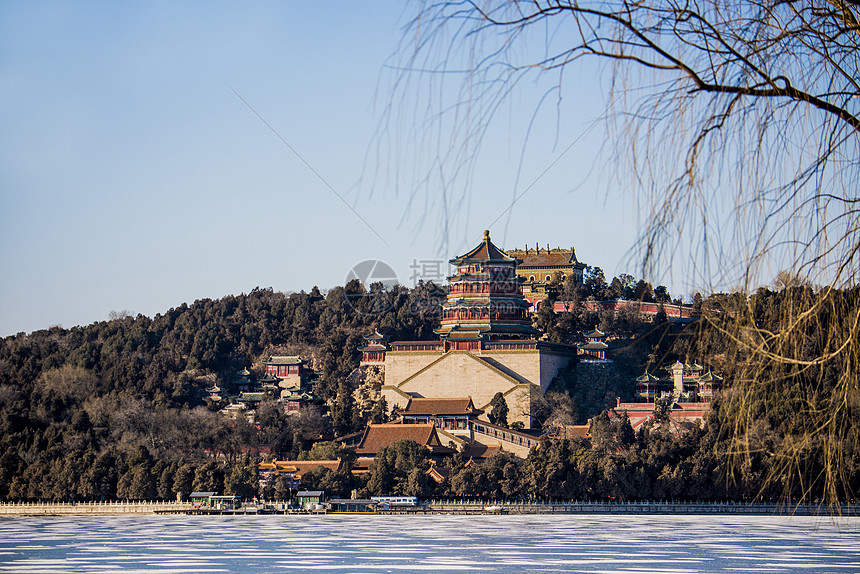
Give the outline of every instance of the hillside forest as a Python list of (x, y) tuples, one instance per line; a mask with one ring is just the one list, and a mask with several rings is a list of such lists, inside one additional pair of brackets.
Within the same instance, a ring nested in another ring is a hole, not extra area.
[[(840, 368), (857, 368), (830, 362), (808, 368), (786, 365), (771, 374), (759, 393), (742, 392), (749, 352), (728, 336), (731, 325), (751, 318), (763, 329), (779, 330), (782, 305), (807, 304), (811, 313), (828, 311), (815, 305), (821, 294), (808, 285), (763, 289), (751, 295), (721, 294), (694, 297), (694, 321), (675, 325), (659, 314), (652, 322), (632, 312), (589, 311), (582, 303), (590, 299), (622, 298), (671, 301), (667, 291), (623, 275), (607, 282), (598, 268), (590, 268), (584, 285), (557, 282), (553, 295), (571, 302), (570, 310), (558, 313), (545, 305), (534, 317), (535, 324), (554, 342), (581, 343), (583, 332), (597, 327), (612, 335), (612, 365), (598, 374), (574, 363), (556, 378), (536, 419), (546, 429), (591, 421), (591, 441), (546, 438), (523, 460), (503, 452), (477, 465), (456, 454), (444, 461), (446, 479), (438, 484), (429, 477), (428, 452), (414, 443), (395, 443), (376, 458), (370, 473), (354, 477), (349, 471), (353, 453), (331, 441), (338, 435), (361, 430), (369, 420), (386, 420), (390, 414), (356, 403), (353, 372), (358, 366), (363, 337), (378, 329), (394, 340), (432, 340), (445, 290), (432, 283), (389, 289), (352, 282), (324, 293), (318, 289), (288, 294), (258, 288), (246, 294), (184, 304), (152, 318), (114, 312), (109, 320), (72, 328), (56, 327), (0, 339), (0, 500), (73, 500), (174, 499), (180, 494), (208, 490), (247, 496), (284, 497), (290, 495), (284, 483), (257, 484), (257, 463), (266, 458), (318, 460), (340, 456), (347, 462), (339, 473), (319, 468), (303, 477), (303, 487), (346, 495), (355, 490), (364, 495), (471, 496), (552, 498), (853, 500), (860, 485), (860, 451), (856, 448), (860, 395), (856, 388), (843, 397), (850, 409), (835, 431), (843, 447), (835, 458), (828, 445), (812, 436), (810, 412), (833, 398)], [(715, 401), (707, 424), (682, 435), (673, 434), (667, 418), (659, 415), (635, 433), (623, 413), (606, 414), (618, 397), (632, 401), (635, 377), (647, 371), (657, 373), (676, 360), (704, 363), (738, 385)], [(272, 354), (301, 355), (316, 372), (314, 393), (331, 407), (332, 416), (309, 411), (288, 416), (275, 400), (259, 404), (253, 424), (225, 416), (205, 400), (205, 388), (230, 379), (241, 368), (263, 375), (263, 359)], [(810, 358), (825, 354), (829, 340), (812, 331), (804, 338)], [(857, 308), (857, 289), (838, 293), (849, 308)], [(841, 474), (835, 491), (824, 478), (833, 471)], [(742, 425), (753, 411), (756, 428)]]

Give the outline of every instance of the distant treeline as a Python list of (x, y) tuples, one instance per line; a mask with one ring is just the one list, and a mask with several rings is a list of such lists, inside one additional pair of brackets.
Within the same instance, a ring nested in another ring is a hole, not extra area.
[[(322, 437), (361, 428), (374, 413), (353, 406), (349, 375), (358, 365), (362, 338), (377, 328), (395, 340), (433, 339), (444, 289), (429, 283), (383, 291), (377, 284), (368, 292), (354, 282), (323, 294), (318, 290), (288, 294), (258, 288), (248, 294), (186, 304), (154, 317), (118, 315), (111, 320), (68, 329), (59, 327), (3, 338), (0, 347), (0, 499), (32, 500), (173, 498), (179, 491), (212, 490), (246, 495), (257, 491), (256, 465), (261, 454), (296, 459)], [(774, 453), (803, 426), (810, 369), (775, 374), (786, 384), (772, 386), (741, 404), (728, 400), (716, 404), (714, 425), (677, 439), (659, 424), (637, 436), (620, 429), (595, 447), (574, 443), (547, 443), (523, 462), (504, 454), (478, 466), (452, 457), (448, 480), (438, 487), (412, 471), (403, 476), (396, 456), (384, 457), (366, 478), (320, 474), (307, 477), (345, 495), (354, 487), (376, 494), (401, 493), (480, 494), (488, 490), (525, 496), (653, 496), (750, 498), (782, 491), (770, 477), (779, 469)], [(561, 374), (537, 423), (583, 423), (611, 404), (615, 396), (631, 399), (632, 379), (646, 369), (655, 371), (677, 359), (704, 361), (716, 366), (730, 381), (738, 361), (721, 327), (741, 314), (751, 300), (738, 295), (717, 295), (696, 301), (697, 313), (716, 318), (681, 327), (661, 317), (649, 323), (630, 313), (597, 313), (575, 304), (570, 312), (555, 313), (546, 305), (534, 320), (553, 342), (578, 342), (581, 331), (599, 327), (619, 337), (613, 352), (617, 361), (604, 379), (585, 378), (575, 365)], [(273, 400), (260, 403), (254, 425), (230, 419), (206, 407), (204, 390), (214, 382), (231, 381), (238, 369), (256, 365), (269, 354), (301, 354), (319, 373), (314, 391), (342, 415), (335, 430), (330, 419), (309, 412), (287, 417)], [(823, 497), (818, 478), (828, 465), (813, 441), (805, 444), (801, 466), (794, 469), (804, 488), (795, 492), (792, 480), (782, 481), (792, 496)], [(760, 411), (748, 457), (738, 458), (731, 418), (750, 404)], [(752, 312), (763, 327), (777, 328), (786, 291), (756, 293)], [(591, 273), (585, 286), (559, 285), (558, 295), (579, 303), (608, 289), (601, 273)], [(858, 473), (857, 450), (844, 451), (839, 470), (856, 486)], [(808, 342), (810, 357), (820, 353), (826, 342), (812, 337)], [(829, 371), (814, 379), (818, 389), (825, 394)], [(858, 408), (842, 425), (856, 425)], [(424, 462), (416, 460), (412, 469), (426, 470)], [(845, 399), (860, 404), (855, 393)], [(385, 470), (390, 462), (398, 472)]]

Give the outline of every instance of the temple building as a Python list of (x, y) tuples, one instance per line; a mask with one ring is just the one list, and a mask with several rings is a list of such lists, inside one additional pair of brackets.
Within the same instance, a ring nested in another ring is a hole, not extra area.
[(267, 370), (265, 376), (260, 382), (266, 387), (274, 387), (279, 394), (284, 410), (288, 414), (297, 413), (305, 409), (324, 411), (324, 402), (313, 394), (311, 380), (314, 376), (313, 370), (309, 369), (305, 360), (298, 356), (270, 356), (262, 362)]
[(252, 374), (246, 367), (236, 372), (236, 374), (233, 385), (235, 390), (241, 392), (247, 392), (252, 389), (253, 383), (251, 379)]
[(575, 346), (550, 343), (538, 339), (540, 332), (534, 328), (527, 311), (531, 304), (522, 295), (523, 279), (517, 274), (518, 259), (507, 254), (492, 243), (489, 232), (485, 231), (482, 241), (470, 252), (450, 260), (457, 272), (449, 278), (449, 293), (442, 307), (442, 318), (437, 341), (389, 342), (368, 340), (368, 345), (362, 348), (362, 364), (379, 364), (377, 352), (383, 356), (384, 380), (381, 391), (388, 404), (405, 411), (410, 400), (415, 398), (460, 399), (469, 397), (483, 420), (487, 420), (491, 400), (496, 393), (502, 393), (509, 407), (508, 423), (522, 423), (523, 428), (531, 428), (532, 401), (544, 394), (558, 371), (566, 366), (579, 350)]
[(693, 403), (711, 402), (715, 393), (723, 387), (723, 377), (716, 374), (695, 363), (687, 364), (678, 361), (665, 369), (668, 373), (668, 377), (658, 378), (651, 374), (646, 373), (636, 379), (636, 397), (639, 402), (653, 402), (658, 399), (673, 396), (676, 400)]
[(581, 359), (584, 362), (612, 362), (606, 356), (606, 351), (609, 347), (604, 341), (607, 334), (596, 328), (592, 331), (584, 334), (586, 342), (578, 346), (582, 354)]
[(362, 356), (360, 366), (380, 366), (384, 363), (385, 353), (388, 349), (388, 337), (382, 334), (377, 330), (372, 334), (364, 337), (368, 344), (357, 349), (362, 352)]
[(297, 382), (307, 374), (306, 362), (298, 356), (270, 356), (262, 362), (266, 368), (266, 374), (280, 379), (283, 381), (295, 381)]
[(355, 447), (356, 459), (353, 465), (353, 474), (363, 474), (370, 471), (371, 464), (378, 453), (398, 441), (403, 440), (411, 440), (427, 449), (431, 458), (439, 461), (444, 456), (454, 453), (455, 451), (442, 443), (434, 424), (430, 423), (418, 424), (406, 424), (402, 422), (395, 423), (369, 424), (365, 429), (360, 441)]
[(400, 416), (403, 423), (408, 424), (434, 423), (437, 428), (458, 431), (467, 430), (469, 421), (476, 418), (484, 412), (474, 407), (470, 397), (464, 398), (449, 398), (445, 399), (425, 398), (410, 398), (403, 409), (395, 409), (395, 414)]
[(505, 254), (490, 241), (489, 232), (485, 230), (483, 242), (466, 254), (449, 261), (457, 268), (457, 274), (449, 278), (449, 288), (446, 301), (442, 305), (441, 327), (435, 331), (442, 339), (445, 350), (478, 350), (481, 342), (502, 339), (530, 339), (540, 333), (532, 325), (528, 310), (531, 305), (522, 297), (521, 282), (516, 272), (518, 260)]
[(647, 372), (635, 379), (636, 400), (640, 402), (653, 403), (658, 399), (672, 392), (673, 386), (672, 382), (659, 378)]
[(578, 261), (573, 246), (569, 249), (547, 247), (543, 249), (536, 245), (534, 249), (529, 248), (510, 250), (506, 252), (509, 256), (517, 258), (520, 262), (517, 268), (517, 275), (524, 280), (522, 290), (525, 297), (530, 303), (534, 304), (547, 298), (551, 293), (554, 287), (549, 284), (558, 276), (562, 283), (570, 277), (578, 284), (583, 284), (583, 275), (586, 265)]
[(689, 364), (678, 361), (665, 369), (669, 374), (661, 379), (647, 372), (636, 379), (636, 403), (622, 403), (619, 398), (615, 409), (617, 413), (626, 412), (634, 430), (655, 416), (659, 409), (665, 409), (664, 415), (674, 432), (684, 432), (707, 418), (714, 394), (726, 386), (722, 377), (696, 363)]

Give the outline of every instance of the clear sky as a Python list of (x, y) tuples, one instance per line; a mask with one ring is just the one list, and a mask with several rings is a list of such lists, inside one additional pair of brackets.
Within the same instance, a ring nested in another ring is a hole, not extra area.
[[(561, 117), (554, 110), (531, 117), (544, 86), (533, 86), (501, 112), (470, 181), (471, 194), (444, 230), (438, 207), (410, 200), (410, 189), (395, 189), (386, 178), (366, 176), (391, 169), (390, 158), (369, 153), (384, 113), (393, 73), (384, 66), (396, 49), (411, 9), (398, 2), (51, 2), (0, 2), (0, 336), (60, 325), (67, 327), (107, 319), (112, 310), (152, 315), (195, 299), (247, 292), (258, 286), (287, 292), (343, 284), (352, 266), (369, 258), (388, 262), (404, 284), (411, 284), (413, 260), (446, 260), (471, 248), (516, 195), (537, 181), (510, 214), (490, 226), (494, 243), (506, 248), (530, 245), (575, 246), (580, 261), (602, 267), (608, 276), (634, 271), (625, 258), (635, 238), (636, 215), (620, 194), (604, 199), (604, 164), (595, 164), (603, 133), (598, 127), (562, 154), (604, 110), (599, 76), (587, 68), (570, 73)], [(321, 177), (362, 216), (373, 232), (227, 86), (239, 93)], [(405, 124), (395, 126), (402, 147), (423, 128)], [(530, 124), (528, 152), (521, 151)], [(395, 166), (404, 173), (415, 166)]]

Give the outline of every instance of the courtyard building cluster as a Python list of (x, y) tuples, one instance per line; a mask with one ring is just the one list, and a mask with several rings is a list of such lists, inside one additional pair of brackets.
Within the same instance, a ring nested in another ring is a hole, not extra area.
[(558, 293), (557, 283), (563, 284), (569, 277), (577, 284), (583, 284), (586, 264), (578, 261), (574, 248), (566, 249), (560, 247), (552, 248), (548, 245), (544, 250), (537, 243), (533, 249), (527, 246), (523, 249), (506, 250), (506, 254), (519, 260), (516, 272), (519, 277), (523, 279), (523, 295), (533, 305), (550, 297), (555, 297)]
[(449, 292), (442, 306), (442, 318), (437, 341), (396, 341), (388, 343), (376, 338), (363, 348), (362, 364), (383, 363), (384, 379), (381, 390), (388, 404), (404, 410), (412, 399), (457, 399), (468, 397), (480, 412), (478, 418), (488, 422), (490, 403), (497, 393), (501, 393), (511, 411), (507, 422), (527, 429), (532, 427), (533, 401), (543, 395), (559, 370), (565, 367), (578, 353), (577, 346), (551, 343), (539, 339), (540, 333), (533, 326), (528, 310), (531, 305), (522, 294), (523, 279), (517, 272), (518, 259), (505, 253), (492, 243), (489, 233), (485, 231), (482, 241), (472, 250), (451, 260), (456, 272), (449, 280)]
[[(486, 230), (480, 243), (470, 251), (449, 261), (454, 268), (445, 300), (441, 304), (441, 320), (434, 340), (397, 341), (378, 331), (365, 335), (365, 344), (360, 347), (360, 381), (376, 380), (377, 400), (385, 399), (394, 420), (387, 423), (369, 423), (363, 431), (335, 439), (341, 446), (353, 448), (352, 474), (369, 473), (375, 457), (384, 449), (401, 440), (410, 440), (425, 448), (432, 463), (429, 476), (439, 482), (447, 476), (443, 458), (458, 452), (474, 463), (505, 451), (523, 458), (539, 443), (541, 431), (533, 430), (535, 409), (558, 373), (574, 361), (604, 365), (612, 362), (608, 334), (596, 328), (584, 334), (585, 342), (575, 346), (544, 341), (541, 332), (532, 325), (533, 302), (524, 296), (524, 285), (551, 282), (550, 262), (581, 283), (584, 265), (578, 262), (573, 251), (530, 249), (508, 253), (495, 246)], [(668, 368), (669, 376), (661, 379), (647, 373), (636, 380), (636, 403), (617, 402), (615, 414), (626, 412), (635, 430), (662, 409), (669, 411), (667, 417), (680, 433), (706, 416), (713, 393), (721, 389), (722, 378), (696, 364), (677, 363)], [(271, 378), (289, 412), (303, 408), (302, 400), (310, 374), (300, 357), (270, 357), (265, 362), (267, 378)], [(341, 459), (325, 461), (274, 461), (260, 465), (261, 481), (284, 476), (297, 488), (303, 472), (321, 466), (337, 471), (343, 467)], [(588, 439), (590, 433), (587, 425), (569, 425), (555, 429), (552, 438)], [(507, 406), (504, 420), (494, 420), (500, 399)]]

